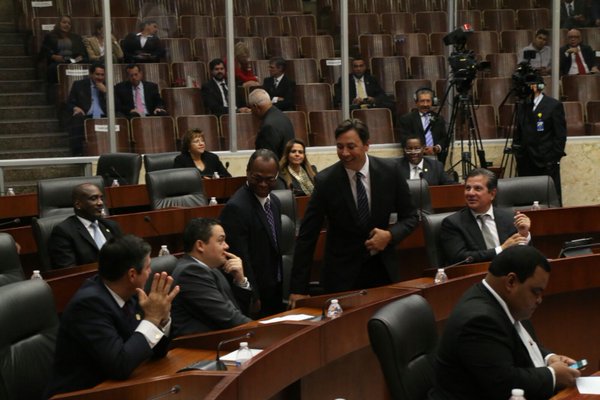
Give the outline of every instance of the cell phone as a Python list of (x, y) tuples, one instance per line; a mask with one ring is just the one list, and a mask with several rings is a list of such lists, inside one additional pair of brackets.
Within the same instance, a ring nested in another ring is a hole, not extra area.
[(573, 364), (569, 365), (570, 368), (577, 369), (579, 370), (584, 368), (588, 365), (588, 361), (585, 359), (583, 359), (578, 361)]

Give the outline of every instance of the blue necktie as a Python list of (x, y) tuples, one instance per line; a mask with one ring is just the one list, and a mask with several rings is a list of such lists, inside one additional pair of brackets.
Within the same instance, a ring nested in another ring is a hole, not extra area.
[(101, 117), (103, 113), (100, 104), (99, 97), (99, 93), (97, 87), (94, 85), (92, 85), (92, 100), (91, 111), (93, 118), (101, 118)]
[(93, 239), (97, 245), (98, 249), (101, 249), (104, 244), (105, 244), (106, 240), (106, 239), (100, 230), (97, 220), (91, 224), (91, 225), (93, 229), (94, 233)]
[(423, 115), (423, 129), (426, 130), (425, 133), (425, 145), (429, 147), (434, 145), (434, 143), (430, 127), (430, 115), (431, 114), (427, 113)]
[(366, 190), (362, 181), (363, 174), (357, 171), (355, 175), (356, 177), (357, 206), (359, 221), (362, 226), (367, 227), (369, 223), (370, 217), (369, 203), (367, 195)]

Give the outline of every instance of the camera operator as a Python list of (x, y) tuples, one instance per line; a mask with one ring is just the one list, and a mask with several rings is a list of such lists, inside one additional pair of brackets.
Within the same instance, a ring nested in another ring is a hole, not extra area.
[(531, 91), (531, 95), (529, 99), (517, 105), (517, 121), (512, 146), (517, 165), (518, 176), (533, 176), (548, 175), (553, 179), (559, 199), (562, 205), (560, 173), (560, 159), (566, 155), (564, 151), (566, 140), (566, 122), (563, 104), (559, 101), (543, 94), (544, 84), (541, 76), (532, 69), (533, 73), (529, 75), (526, 83)]

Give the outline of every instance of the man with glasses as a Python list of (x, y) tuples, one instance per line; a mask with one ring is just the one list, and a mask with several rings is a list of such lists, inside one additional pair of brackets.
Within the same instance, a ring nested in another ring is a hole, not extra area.
[(424, 179), (430, 186), (435, 185), (443, 185), (454, 184), (455, 182), (449, 178), (444, 171), (444, 167), (442, 163), (432, 158), (424, 157), (424, 147), (420, 135), (409, 135), (403, 143), (404, 156), (400, 161), (401, 172), (405, 179)]
[(223, 227), (227, 235), (231, 253), (236, 254), (242, 261), (245, 273), (253, 290), (254, 298), (252, 309), (252, 316), (258, 318), (278, 313), (284, 310), (282, 295), (282, 256), (280, 248), (281, 228), (281, 207), (279, 199), (275, 196), (270, 195), (277, 182), (279, 168), (277, 156), (269, 149), (259, 149), (252, 154), (247, 165), (247, 184), (241, 187), (228, 201), (222, 211), (220, 218)]
[(567, 34), (567, 44), (561, 47), (559, 51), (560, 59), (560, 75), (582, 75), (600, 72), (595, 64), (595, 52), (590, 46), (583, 43), (581, 31), (577, 29), (570, 29)]

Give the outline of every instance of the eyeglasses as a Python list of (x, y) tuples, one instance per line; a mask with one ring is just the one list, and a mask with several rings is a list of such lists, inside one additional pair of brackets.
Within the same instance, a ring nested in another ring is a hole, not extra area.
[(262, 183), (272, 184), (276, 182), (278, 178), (278, 174), (274, 176), (266, 177), (252, 174), (248, 176), (249, 179), (259, 184)]
[(404, 151), (405, 153), (410, 154), (416, 154), (421, 153), (423, 149), (421, 148), (405, 148)]

